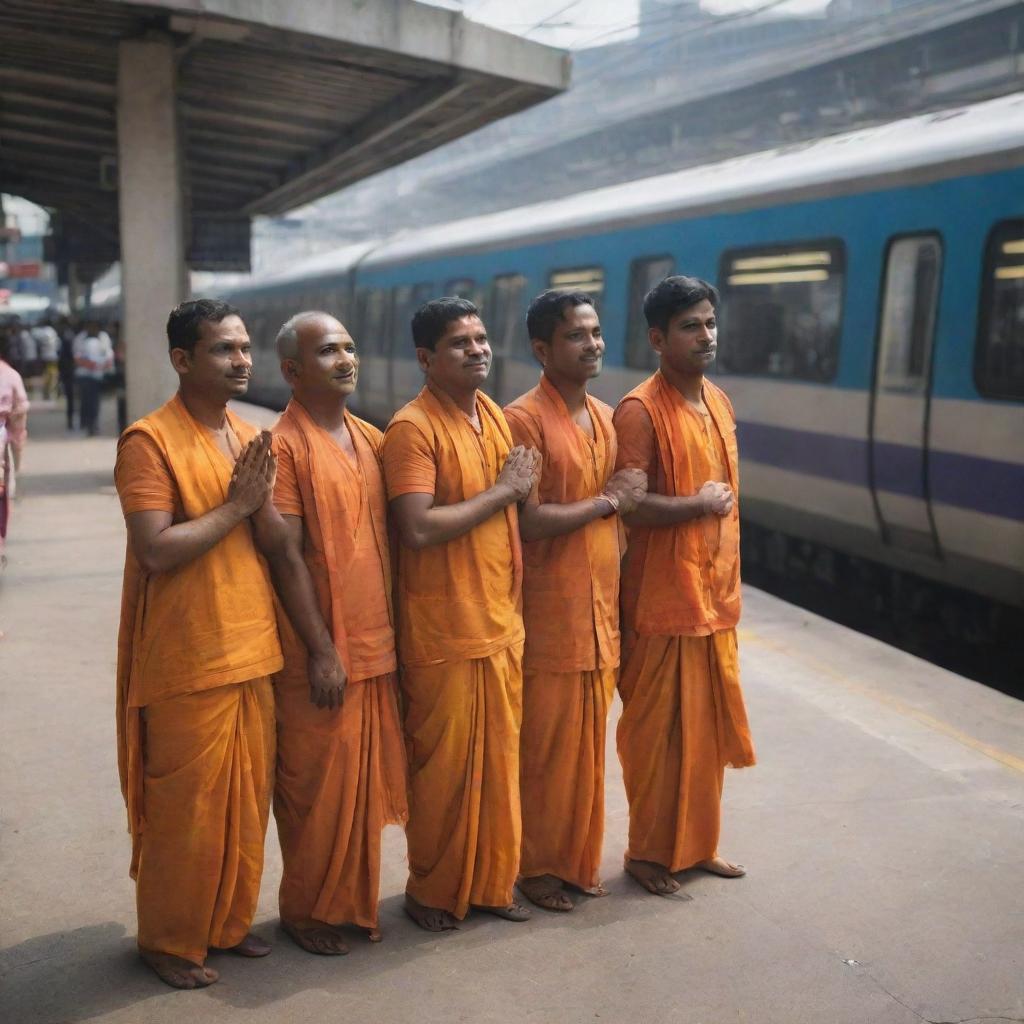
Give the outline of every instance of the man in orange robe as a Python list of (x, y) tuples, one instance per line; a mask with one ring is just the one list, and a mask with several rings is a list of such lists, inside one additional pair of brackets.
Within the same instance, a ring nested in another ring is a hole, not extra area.
[[(227, 401), (245, 394), (252, 366), (248, 335), (237, 311), (223, 302), (196, 299), (173, 310), (167, 324), (171, 361), (179, 375), (179, 393), (161, 408), (128, 428), (119, 442), (115, 476), (128, 531), (118, 655), (117, 718), (120, 772), (133, 842), (131, 875), (137, 880), (140, 955), (162, 980), (176, 988), (200, 988), (217, 981), (217, 972), (204, 966), (209, 948), (227, 949), (245, 956), (266, 956), (271, 947), (248, 931), (257, 906), (271, 791), (275, 742), (271, 675), (282, 667), (270, 578), (256, 547), (278, 529), (279, 518), (270, 500), (275, 466), (270, 439), (227, 411)], [(301, 558), (267, 544), (282, 582), (280, 595), (307, 640), (315, 639), (309, 623), (315, 600)], [(341, 673), (335, 651), (312, 649), (311, 674), (328, 681)]]
[(681, 276), (666, 278), (648, 294), (643, 305), (651, 344), (660, 357), (660, 370), (624, 397), (614, 416), (619, 442), (618, 468), (643, 468), (649, 476), (649, 493), (626, 520), (631, 529), (622, 585), (623, 661), (619, 688), (624, 707), (616, 738), (631, 812), (626, 870), (649, 891), (666, 896), (680, 887), (671, 874), (694, 866), (728, 878), (743, 875), (744, 869), (717, 855), (724, 768), (750, 766), (755, 761), (739, 679), (735, 628), (740, 614), (738, 463), (734, 412), (724, 392), (703, 376), (714, 360), (717, 345), (716, 290), (705, 281)]
[(565, 885), (595, 895), (605, 895), (599, 877), (604, 821), (604, 770), (606, 723), (619, 661), (619, 592), (620, 528), (617, 513), (630, 513), (646, 491), (646, 473), (637, 469), (613, 473), (617, 451), (611, 408), (587, 394), (587, 382), (600, 373), (605, 345), (593, 300), (587, 293), (551, 290), (538, 295), (528, 310), (527, 328), (535, 355), (544, 369), (538, 385), (504, 409), (514, 440), (541, 452), (542, 466), (538, 484), (520, 511), (520, 531), (524, 544), (523, 614), (526, 631), (520, 766), (523, 835), (519, 888), (536, 905), (561, 912), (574, 909)]
[(342, 324), (326, 313), (306, 312), (291, 318), (278, 333), (277, 348), (293, 397), (272, 433), (279, 466), (273, 500), (305, 558), (322, 614), (345, 671), (348, 683), (343, 692), (322, 694), (307, 685), (307, 650), (283, 615), (280, 622), (285, 667), (275, 679), (278, 755), (274, 809), (285, 866), (279, 895), (282, 927), (307, 951), (331, 956), (349, 951), (336, 927), (349, 922), (366, 929), (376, 942), (382, 827), (406, 821), (405, 757), (398, 705), (385, 490), (379, 455), (382, 432), (347, 411), (346, 403), (356, 386), (359, 361), (354, 342)]
[(429, 931), (450, 930), (472, 905), (515, 921), (528, 919), (529, 911), (512, 900), (520, 851), (519, 750), (522, 686), (521, 554), (515, 505), (529, 494), (539, 458), (536, 452), (515, 446), (500, 408), (478, 391), (490, 368), (490, 347), (475, 305), (461, 298), (442, 298), (423, 305), (412, 319), (412, 334), (427, 386), (395, 416), (384, 434), (383, 459), (389, 498), (401, 538), (398, 585), (399, 649), (409, 770), (409, 820), (407, 828), (410, 867), (405, 906), (412, 919)]

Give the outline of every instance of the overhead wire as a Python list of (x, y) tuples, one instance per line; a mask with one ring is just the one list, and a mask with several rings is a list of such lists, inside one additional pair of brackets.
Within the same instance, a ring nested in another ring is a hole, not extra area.
[[(695, 23), (689, 20), (679, 22), (675, 30), (643, 46), (630, 47), (616, 59), (597, 64), (586, 72), (574, 78), (572, 88), (577, 88), (599, 78), (604, 78), (617, 69), (661, 51), (681, 41), (684, 36), (691, 38), (700, 36), (718, 29), (722, 26), (758, 16), (792, 0), (768, 0), (759, 6), (730, 14), (716, 16)], [(666, 18), (665, 21), (677, 21), (679, 12), (675, 10), (673, 18)], [(616, 31), (625, 31), (627, 27), (639, 27), (640, 21)], [(651, 25), (653, 21), (645, 20), (643, 25)], [(575, 49), (584, 47), (582, 42)], [(598, 35), (590, 40), (602, 37)]]

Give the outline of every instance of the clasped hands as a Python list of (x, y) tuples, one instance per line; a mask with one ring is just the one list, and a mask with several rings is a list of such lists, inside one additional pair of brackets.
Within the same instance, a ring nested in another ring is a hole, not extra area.
[(704, 506), (704, 515), (712, 514), (722, 517), (729, 515), (734, 507), (735, 499), (734, 493), (728, 484), (708, 480), (699, 490), (698, 497), (702, 499)]
[(644, 499), (648, 490), (648, 478), (645, 471), (635, 468), (626, 468), (618, 471), (611, 476), (607, 482), (601, 496), (607, 498), (619, 515), (626, 515), (634, 511)]
[(517, 445), (511, 449), (497, 478), (496, 484), (509, 488), (514, 495), (517, 502), (524, 501), (529, 495), (535, 483), (539, 479), (542, 462), (541, 454), (536, 448)]
[(228, 502), (236, 506), (243, 516), (251, 515), (260, 509), (273, 492), (277, 468), (277, 459), (271, 448), (272, 436), (269, 431), (263, 430), (245, 446), (236, 460), (229, 485), (227, 497)]

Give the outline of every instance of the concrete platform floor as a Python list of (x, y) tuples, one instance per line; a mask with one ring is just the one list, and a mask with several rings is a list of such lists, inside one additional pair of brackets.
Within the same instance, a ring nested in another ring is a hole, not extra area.
[(744, 861), (751, 873), (739, 881), (685, 875), (681, 897), (663, 900), (640, 892), (620, 871), (627, 815), (619, 768), (610, 748), (605, 875), (611, 897), (582, 903), (572, 915), (536, 914), (526, 925), (473, 916), (460, 931), (438, 937), (418, 931), (401, 913), (405, 850), (400, 830), (388, 830), (382, 888), (385, 943), (374, 947), (353, 936), (353, 952), (344, 959), (315, 958), (298, 950), (278, 931), (274, 895), (281, 865), (272, 830), (257, 931), (276, 944), (273, 956), (260, 962), (216, 957), (222, 982), (199, 993), (177, 993), (160, 985), (134, 956), (134, 905), (114, 747), (114, 663), (124, 532), (111, 480), (114, 440), (64, 437), (58, 412), (36, 412), (0, 595), (0, 805), (3, 821), (0, 867), (0, 1019), (8, 1024), (242, 1022), (489, 1022), (677, 1024), (900, 1024), (1023, 1020), (1024, 1008), (1024, 705), (749, 589), (741, 639), (744, 681), (761, 764), (727, 776), (723, 854)]

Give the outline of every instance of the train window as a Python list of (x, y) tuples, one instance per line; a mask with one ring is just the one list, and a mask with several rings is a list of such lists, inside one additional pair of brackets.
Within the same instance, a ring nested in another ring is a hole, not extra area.
[(899, 238), (891, 241), (887, 253), (880, 324), (877, 378), (878, 386), (887, 391), (923, 391), (927, 387), (937, 312), (942, 254), (941, 240), (934, 235)]
[(981, 298), (981, 323), (975, 354), (975, 380), (979, 393), (987, 397), (1006, 399), (1024, 399), (1024, 221), (1012, 221), (998, 224), (990, 236), (987, 248)]
[(718, 362), (723, 370), (734, 373), (820, 381), (832, 380), (837, 373), (846, 251), (840, 241), (834, 240), (724, 252), (720, 265), (721, 339)]
[(646, 295), (654, 286), (674, 271), (674, 260), (670, 257), (639, 258), (632, 262), (630, 270), (629, 295), (625, 363), (629, 368), (652, 371), (658, 367), (658, 357), (649, 344), (647, 324), (643, 314), (643, 302)]
[(468, 299), (476, 305), (482, 318), (484, 314), (484, 292), (482, 287), (477, 285), (473, 279), (464, 278), (449, 280), (445, 286), (445, 295), (452, 295)]
[(494, 351), (513, 357), (526, 358), (529, 354), (529, 340), (526, 336), (525, 321), (525, 298), (526, 278), (519, 274), (502, 274), (492, 280), (487, 327)]
[(594, 298), (596, 304), (600, 302), (604, 291), (604, 270), (599, 267), (584, 267), (578, 268), (554, 270), (549, 276), (548, 287), (554, 289), (586, 292)]
[(357, 344), (366, 354), (385, 354), (390, 350), (386, 342), (388, 338), (389, 303), (388, 305), (389, 291), (382, 289), (367, 289), (361, 294), (359, 325), (360, 337), (356, 339)]
[(344, 323), (348, 323), (349, 313), (347, 291), (343, 283), (331, 288), (327, 295), (327, 310), (333, 315)]
[(393, 352), (410, 353), (412, 344), (411, 325), (412, 316), (419, 307), (429, 300), (433, 293), (433, 285), (428, 283), (421, 283), (413, 286), (403, 285), (395, 288), (391, 322), (393, 338)]

